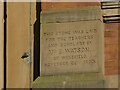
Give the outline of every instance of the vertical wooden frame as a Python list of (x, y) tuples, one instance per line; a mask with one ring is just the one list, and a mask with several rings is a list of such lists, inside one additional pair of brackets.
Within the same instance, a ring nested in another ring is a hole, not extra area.
[(4, 5), (3, 4), (5, 3), (1, 2), (0, 3), (0, 89), (2, 89), (4, 84), (3, 85), (4, 81), (4, 69), (3, 71), (4, 66), (4, 62), (2, 61), (4, 61), (3, 56), (4, 42), (4, 38), (3, 40), (4, 36), (4, 31), (3, 33), (4, 29), (3, 26), (4, 28), (4, 24), (3, 20), (4, 22), (4, 17), (3, 12), (4, 14), (4, 8), (3, 7)]
[[(35, 3), (29, 2), (7, 2), (7, 88), (29, 88), (31, 87), (31, 83), (33, 80), (33, 41), (33, 27), (35, 19)], [(21, 58), (22, 56), (25, 52), (27, 52), (29, 53), (29, 57), (24, 59)]]

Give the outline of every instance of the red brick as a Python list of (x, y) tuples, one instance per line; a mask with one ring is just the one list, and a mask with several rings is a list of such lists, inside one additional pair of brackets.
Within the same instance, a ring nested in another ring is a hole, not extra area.
[(42, 10), (50, 9), (55, 8), (53, 9), (67, 8), (73, 8), (77, 7), (90, 6), (100, 6), (100, 3), (98, 2), (42, 2), (41, 6), (42, 4), (41, 8), (42, 6)]
[(105, 63), (105, 74), (108, 75), (112, 75), (115, 74), (113, 75), (118, 74), (118, 61), (116, 60), (110, 60), (106, 62)]
[(106, 29), (105, 33), (105, 37), (118, 37), (118, 32), (115, 30), (111, 30), (107, 31)]
[(118, 38), (116, 37), (105, 37), (105, 44), (118, 44)]
[(118, 23), (112, 23), (110, 24), (104, 24), (106, 32), (107, 31), (118, 31), (119, 25)]

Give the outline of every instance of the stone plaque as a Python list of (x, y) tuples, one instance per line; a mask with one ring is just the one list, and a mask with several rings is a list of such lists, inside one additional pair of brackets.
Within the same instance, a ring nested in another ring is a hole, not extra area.
[(77, 21), (71, 22), (73, 21), (59, 22), (42, 23), (41, 26), (41, 32), (40, 39), (41, 43), (40, 50), (41, 50), (40, 55), (40, 72), (41, 76), (48, 75), (57, 75), (64, 74), (79, 73), (94, 72), (94, 73), (103, 71), (102, 70), (103, 51), (103, 41), (104, 37), (102, 24), (100, 20), (79, 20), (81, 21)]

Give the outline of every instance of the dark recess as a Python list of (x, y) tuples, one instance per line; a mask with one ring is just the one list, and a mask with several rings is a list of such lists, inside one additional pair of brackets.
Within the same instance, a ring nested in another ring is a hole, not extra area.
[(41, 2), (36, 2), (36, 21), (34, 25), (34, 69), (33, 73), (34, 71), (33, 80), (35, 80), (39, 75), (40, 77), (40, 18), (41, 6)]

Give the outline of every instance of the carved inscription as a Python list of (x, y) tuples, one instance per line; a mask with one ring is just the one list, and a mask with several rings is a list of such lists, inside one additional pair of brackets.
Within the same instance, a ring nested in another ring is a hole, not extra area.
[(81, 22), (63, 23), (56, 23), (46, 24), (42, 25), (41, 40), (41, 45), (42, 43), (41, 50), (41, 75), (52, 75), (57, 74), (72, 73), (91, 72), (98, 72), (98, 68), (99, 52), (98, 47), (99, 49), (99, 44), (101, 44), (100, 40), (99, 42), (100, 35), (99, 37), (100, 31), (100, 21), (81, 21)]

